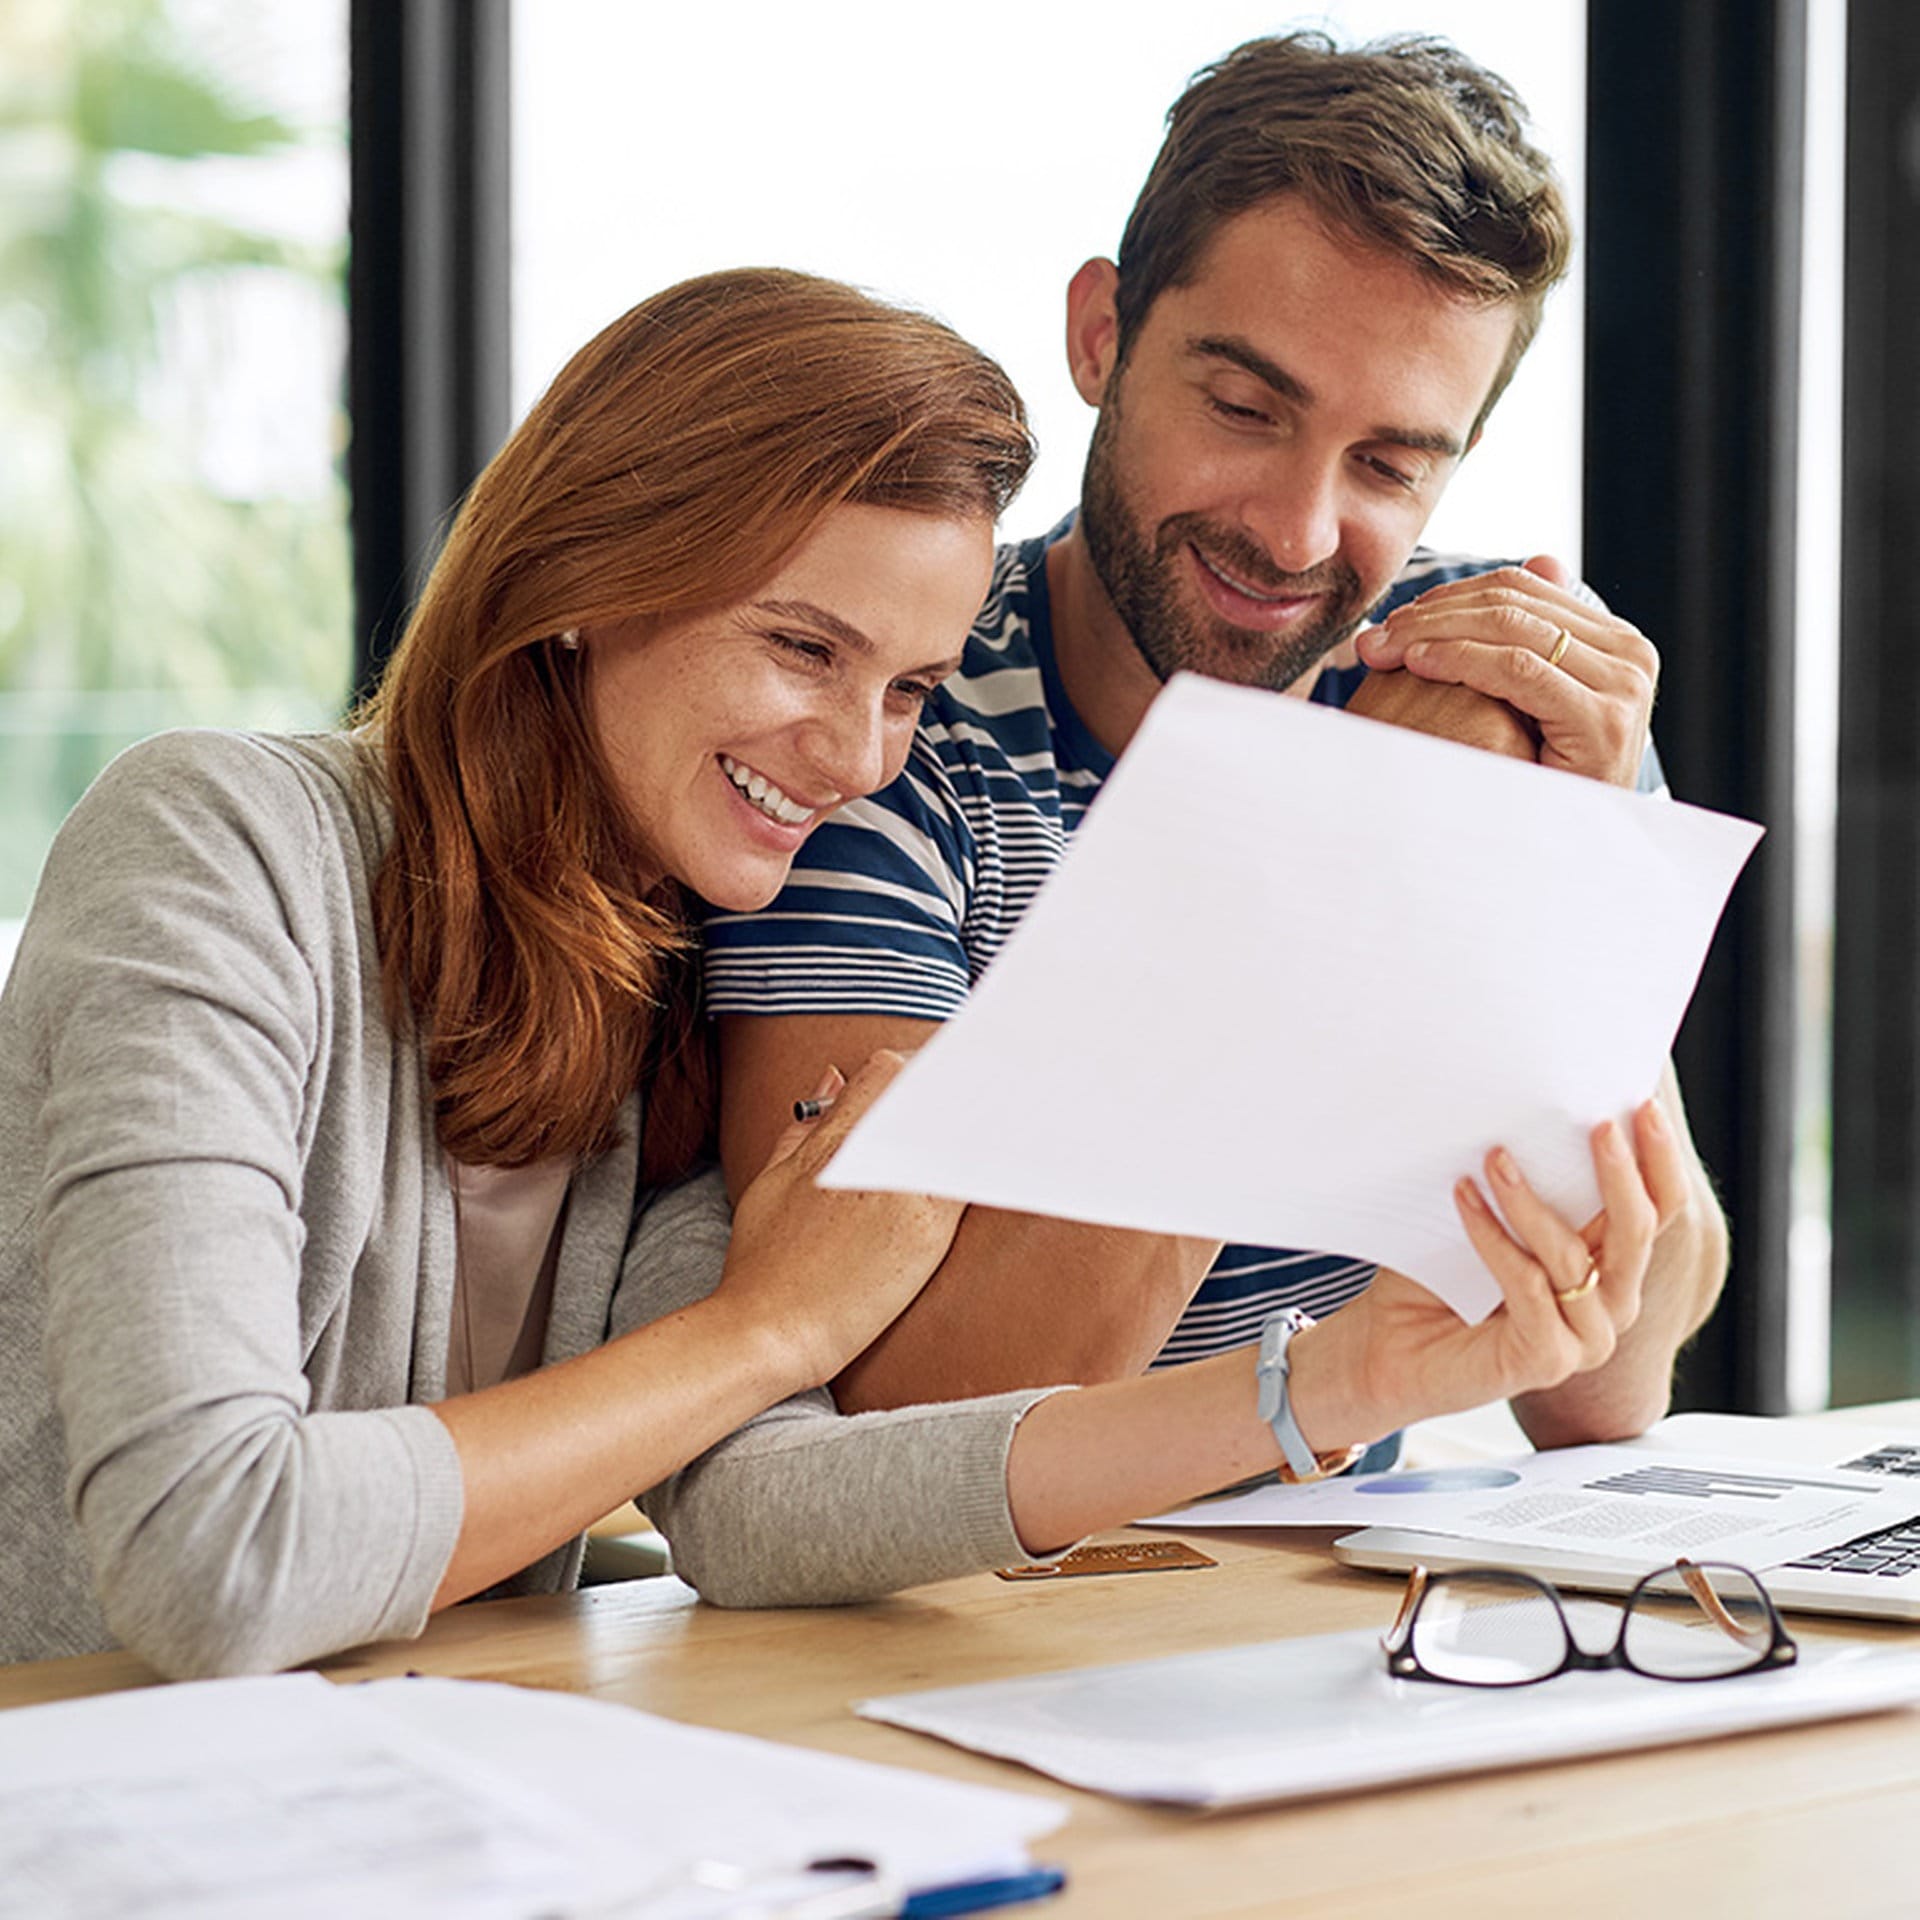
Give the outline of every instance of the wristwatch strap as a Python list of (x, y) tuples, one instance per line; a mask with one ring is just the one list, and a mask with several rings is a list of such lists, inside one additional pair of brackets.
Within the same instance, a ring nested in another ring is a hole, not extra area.
[(1357, 1444), (1327, 1455), (1316, 1454), (1302, 1433), (1290, 1404), (1288, 1347), (1296, 1334), (1313, 1325), (1313, 1319), (1301, 1310), (1288, 1307), (1273, 1312), (1262, 1327), (1256, 1366), (1259, 1416), (1270, 1425), (1287, 1464), (1280, 1477), (1297, 1483), (1321, 1479), (1346, 1470), (1363, 1455), (1365, 1446)]

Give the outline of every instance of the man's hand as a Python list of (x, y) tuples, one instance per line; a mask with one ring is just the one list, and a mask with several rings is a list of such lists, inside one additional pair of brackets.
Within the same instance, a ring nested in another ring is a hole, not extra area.
[(1539, 763), (1631, 788), (1645, 752), (1659, 668), (1658, 651), (1633, 625), (1576, 597), (1561, 563), (1544, 554), (1515, 567), (1441, 585), (1393, 611), (1381, 625), (1358, 635), (1358, 656), (1371, 669), (1403, 669), (1422, 680), (1459, 685), (1505, 703), (1527, 719), (1539, 733)]
[(1525, 761), (1538, 758), (1539, 742), (1529, 722), (1507, 704), (1463, 686), (1426, 681), (1404, 670), (1372, 669), (1346, 705), (1345, 711)]

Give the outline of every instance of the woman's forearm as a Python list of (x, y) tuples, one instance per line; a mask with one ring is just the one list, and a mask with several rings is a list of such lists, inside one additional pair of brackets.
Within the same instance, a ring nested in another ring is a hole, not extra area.
[(1050, 1397), (1029, 1409), (1013, 1437), (1007, 1468), (1009, 1506), (1017, 1533), (1034, 1555), (1051, 1554), (1092, 1531), (1115, 1526), (1277, 1467), (1282, 1455), (1272, 1432), (1258, 1417), (1255, 1349), (1248, 1347), (1192, 1364)]
[(433, 1603), (436, 1610), (491, 1586), (577, 1534), (640, 1490), (659, 1482), (776, 1402), (806, 1386), (773, 1329), (734, 1310), (717, 1294), (568, 1361), (434, 1407), (459, 1455), (465, 1499), (460, 1534)]

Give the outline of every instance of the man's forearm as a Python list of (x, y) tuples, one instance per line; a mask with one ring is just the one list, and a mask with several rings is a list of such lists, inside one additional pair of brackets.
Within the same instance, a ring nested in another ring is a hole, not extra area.
[[(963, 1219), (946, 1261), (900, 1319), (832, 1384), (838, 1405), (850, 1413), (949, 1400), (1029, 1386), (1096, 1383), (1137, 1375), (1158, 1352), (1218, 1251), (1215, 1245), (973, 1207)], [(850, 1070), (880, 1047), (911, 1052), (937, 1031), (937, 1021), (874, 1015), (811, 1015), (774, 1018), (723, 1017), (720, 1027), (723, 1092), (720, 1141), (731, 1193), (739, 1197), (765, 1164), (795, 1102), (815, 1087), (829, 1062)]]
[(859, 1412), (1058, 1383), (1093, 1384), (1138, 1375), (1161, 1348), (1218, 1251), (1216, 1243), (1101, 1228), (977, 1207), (968, 1211), (946, 1261), (911, 1306), (833, 1385), (842, 1411)]

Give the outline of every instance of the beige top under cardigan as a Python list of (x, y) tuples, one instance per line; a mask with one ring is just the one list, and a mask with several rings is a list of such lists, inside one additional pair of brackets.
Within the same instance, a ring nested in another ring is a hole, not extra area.
[[(51, 851), (0, 1009), (0, 1661), (77, 1654), (122, 1641), (170, 1675), (274, 1669), (423, 1627), (462, 1523), (460, 1466), (448, 1431), (427, 1405), (445, 1394), (454, 1269), (453, 1207), (419, 1046), (384, 1019), (367, 889), (386, 834), (374, 752), (349, 734), (287, 739), (194, 731), (158, 737), (116, 759), (74, 811)], [(1032, 1393), (843, 1420), (819, 1391), (779, 1406), (646, 1497), (685, 1578), (732, 1605), (857, 1599), (1019, 1557), (1005, 1496), (1005, 1452)], [(576, 1173), (558, 1253), (542, 1358), (552, 1363), (704, 1297), (721, 1273), (729, 1220), (717, 1175), (659, 1194), (638, 1189), (639, 1103), (623, 1111), (620, 1146)], [(575, 1578), (577, 1541), (519, 1575), (521, 1589), (553, 1589)]]
[(557, 1266), (565, 1203), (574, 1168), (571, 1159), (551, 1159), (518, 1168), (475, 1166), (448, 1157), (445, 1164), (454, 1203), (456, 1264), (449, 1333), (446, 1389), (449, 1398), (526, 1374), (540, 1365)]

